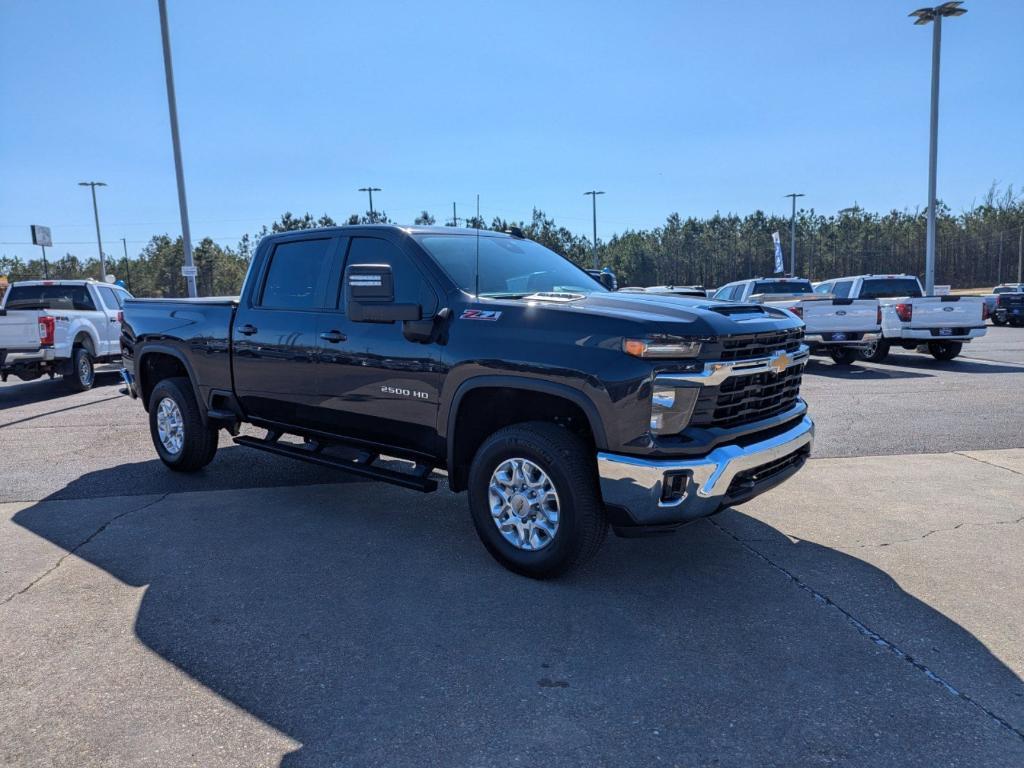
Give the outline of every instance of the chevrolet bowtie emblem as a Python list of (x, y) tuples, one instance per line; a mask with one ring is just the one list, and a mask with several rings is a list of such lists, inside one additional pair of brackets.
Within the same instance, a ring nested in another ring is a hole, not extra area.
[(775, 352), (771, 357), (768, 364), (772, 371), (777, 375), (782, 374), (793, 362), (792, 358), (785, 352)]

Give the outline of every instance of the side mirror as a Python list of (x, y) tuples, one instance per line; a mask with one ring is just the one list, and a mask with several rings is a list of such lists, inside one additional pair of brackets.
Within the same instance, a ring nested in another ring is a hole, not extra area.
[(389, 323), (421, 320), (423, 310), (419, 304), (405, 303), (395, 303), (393, 274), (390, 265), (350, 265), (346, 270), (344, 279), (347, 316), (354, 322)]
[(599, 281), (604, 287), (610, 291), (614, 291), (617, 290), (617, 281), (614, 273), (609, 270), (603, 270), (598, 277)]

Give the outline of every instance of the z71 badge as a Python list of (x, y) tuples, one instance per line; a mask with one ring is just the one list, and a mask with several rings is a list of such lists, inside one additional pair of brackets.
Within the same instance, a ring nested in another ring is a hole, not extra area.
[(474, 309), (465, 309), (459, 318), (462, 319), (492, 321), (496, 321), (501, 317), (502, 311)]

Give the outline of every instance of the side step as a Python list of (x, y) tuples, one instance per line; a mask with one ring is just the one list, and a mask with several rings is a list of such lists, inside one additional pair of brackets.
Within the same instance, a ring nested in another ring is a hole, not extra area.
[(240, 436), (233, 438), (236, 444), (279, 455), (286, 456), (318, 465), (330, 467), (371, 479), (380, 481), (423, 492), (431, 492), (437, 489), (437, 480), (428, 477), (433, 468), (419, 464), (412, 474), (372, 465), (377, 457), (372, 455), (365, 455), (358, 458), (348, 459), (330, 456), (307, 448), (276, 442), (276, 436), (271, 433), (266, 440), (247, 436)]

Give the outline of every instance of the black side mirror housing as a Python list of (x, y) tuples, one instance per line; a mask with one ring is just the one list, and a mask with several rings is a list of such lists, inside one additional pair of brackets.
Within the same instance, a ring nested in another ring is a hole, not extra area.
[(422, 320), (422, 309), (419, 304), (405, 303), (395, 303), (393, 274), (390, 265), (350, 265), (346, 270), (344, 279), (347, 316), (352, 322), (389, 323)]

